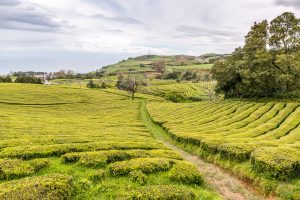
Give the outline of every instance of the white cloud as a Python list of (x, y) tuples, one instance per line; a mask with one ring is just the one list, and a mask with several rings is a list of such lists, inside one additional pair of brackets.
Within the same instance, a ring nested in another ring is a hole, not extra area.
[[(20, 61), (24, 61), (24, 65), (33, 67), (37, 65), (44, 66), (49, 70), (49, 63), (58, 64), (53, 61), (53, 56), (62, 53), (68, 55), (68, 59), (61, 63), (82, 71), (91, 70), (84, 67), (84, 62), (78, 62), (78, 57), (82, 56), (82, 60), (92, 58), (101, 65), (108, 62), (106, 58), (104, 63), (94, 57), (95, 53), (107, 56), (112, 62), (121, 56), (145, 54), (150, 50), (152, 54), (189, 54), (198, 55), (209, 52), (226, 53), (230, 52), (236, 47), (242, 44), (245, 35), (254, 21), (259, 21), (266, 19), (270, 20), (285, 11), (292, 11), (300, 18), (300, 13), (298, 0), (251, 0), (247, 1), (233, 0), (162, 0), (158, 1), (152, 0), (64, 0), (57, 1), (48, 0), (0, 0), (0, 73), (4, 65), (17, 66), (23, 65)], [(32, 56), (43, 57), (43, 62)], [(21, 60), (19, 52), (23, 52)]]

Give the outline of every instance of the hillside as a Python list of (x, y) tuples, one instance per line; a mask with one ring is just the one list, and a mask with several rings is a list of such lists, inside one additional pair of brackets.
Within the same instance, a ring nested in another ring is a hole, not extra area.
[(119, 72), (150, 72), (154, 71), (152, 67), (152, 63), (159, 61), (164, 61), (166, 66), (167, 70), (171, 71), (176, 70), (195, 70), (210, 69), (213, 63), (228, 56), (227, 54), (219, 54), (209, 53), (211, 54), (206, 54), (199, 56), (177, 55), (171, 56), (149, 55), (145, 55), (132, 58), (128, 58), (127, 60), (123, 60), (115, 64), (109, 65), (102, 68), (109, 74)]

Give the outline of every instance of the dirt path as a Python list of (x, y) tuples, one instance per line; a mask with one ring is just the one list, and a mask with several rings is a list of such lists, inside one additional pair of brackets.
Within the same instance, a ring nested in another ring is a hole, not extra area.
[(146, 100), (142, 100), (140, 110), (140, 117), (153, 136), (154, 137), (162, 142), (167, 146), (176, 151), (180, 153), (184, 159), (189, 161), (193, 163), (198, 167), (199, 171), (203, 174), (206, 181), (210, 188), (219, 193), (224, 199), (229, 200), (260, 200), (265, 198), (261, 196), (250, 186), (238, 178), (234, 176), (228, 172), (213, 164), (209, 163), (202, 159), (197, 156), (191, 154), (179, 148), (170, 142), (168, 137), (166, 133), (163, 128), (155, 124), (151, 119), (146, 109)]

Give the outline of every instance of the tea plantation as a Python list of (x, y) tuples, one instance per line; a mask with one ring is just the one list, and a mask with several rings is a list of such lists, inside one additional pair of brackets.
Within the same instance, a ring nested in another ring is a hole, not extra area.
[(161, 125), (169, 134), (178, 145), (232, 171), (241, 177), (255, 184), (266, 194), (273, 193), (285, 199), (300, 199), (300, 103), (296, 102), (260, 101), (262, 102), (233, 100), (218, 100), (218, 101), (183, 104), (149, 102), (147, 108), (149, 113), (155, 122)]
[[(140, 118), (139, 108), (141, 100), (132, 101), (125, 95), (114, 90), (96, 90), (67, 86), (43, 86), (20, 84), (0, 84), (0, 199), (90, 199), (187, 199), (220, 199), (215, 193), (207, 190), (202, 175), (193, 164), (183, 160), (181, 156), (158, 141), (154, 139)], [(264, 151), (257, 151), (252, 155), (254, 165), (263, 170), (267, 167), (272, 165), (272, 159), (266, 164), (261, 163)], [(297, 105), (274, 106), (274, 108), (294, 110)], [(286, 142), (292, 140), (293, 133), (285, 137)], [(149, 98), (149, 102), (158, 102), (160, 98)], [(296, 148), (293, 143), (281, 148)], [(168, 113), (173, 104), (166, 104)], [(292, 174), (295, 168), (288, 168)], [(216, 108), (220, 107), (220, 103), (216, 103)], [(150, 105), (155, 108), (155, 103)], [(184, 108), (183, 112), (188, 113)], [(247, 103), (242, 107), (247, 107)]]
[(210, 98), (209, 96), (214, 96), (214, 88), (216, 84), (216, 82), (215, 81), (211, 81), (209, 82), (189, 83), (172, 84), (160, 85), (156, 85), (144, 87), (141, 88), (140, 91), (142, 93), (158, 96), (164, 97), (165, 96), (169, 93), (173, 92), (182, 94), (185, 99), (190, 100), (206, 100)]

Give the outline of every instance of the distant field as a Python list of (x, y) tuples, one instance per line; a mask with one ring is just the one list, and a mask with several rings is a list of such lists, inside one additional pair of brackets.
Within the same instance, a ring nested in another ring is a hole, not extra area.
[(181, 83), (156, 85), (144, 87), (140, 88), (140, 92), (157, 96), (164, 96), (168, 93), (171, 92), (175, 92), (179, 93), (183, 95), (188, 99), (194, 98), (195, 99), (197, 98), (205, 100), (209, 99), (209, 91), (212, 92), (213, 99), (215, 97), (214, 94), (214, 88), (216, 84), (216, 82), (212, 81), (210, 82), (189, 83)]
[[(300, 186), (299, 171), (300, 167), (300, 103), (275, 102), (271, 101), (267, 102), (239, 101), (235, 100), (227, 101), (204, 102), (188, 104), (158, 103), (152, 102), (147, 105), (148, 111), (154, 120), (161, 125), (167, 130), (174, 140), (184, 144), (189, 144), (198, 147), (197, 153), (201, 156), (213, 160), (226, 168), (230, 169), (251, 180), (260, 183), (262, 188), (271, 190), (278, 186), (277, 194), (285, 199), (298, 199), (300, 192), (299, 190)], [(232, 161), (231, 165), (228, 161)]]
[(202, 64), (198, 65), (194, 65), (178, 66), (167, 66), (167, 69), (176, 70), (192, 70), (207, 69), (212, 69), (210, 68), (214, 65), (212, 64)]
[(123, 199), (148, 199), (154, 197), (158, 199), (219, 199), (215, 194), (204, 189), (202, 176), (193, 165), (183, 160), (179, 154), (154, 139), (139, 117), (140, 101), (132, 101), (123, 93), (113, 89), (105, 90), (95, 90), (64, 85), (52, 86), (17, 84), (0, 84), (0, 199)]
[(165, 61), (166, 68), (170, 70), (194, 70), (209, 69), (211, 68), (213, 64), (199, 64), (199, 61), (194, 58), (192, 59), (187, 56), (162, 56), (151, 55), (147, 56), (143, 56), (129, 59), (121, 61), (118, 63), (111, 65), (106, 68), (108, 75), (109, 73), (124, 72), (133, 72), (150, 71), (154, 71), (151, 65), (154, 62), (163, 60), (164, 61)]

